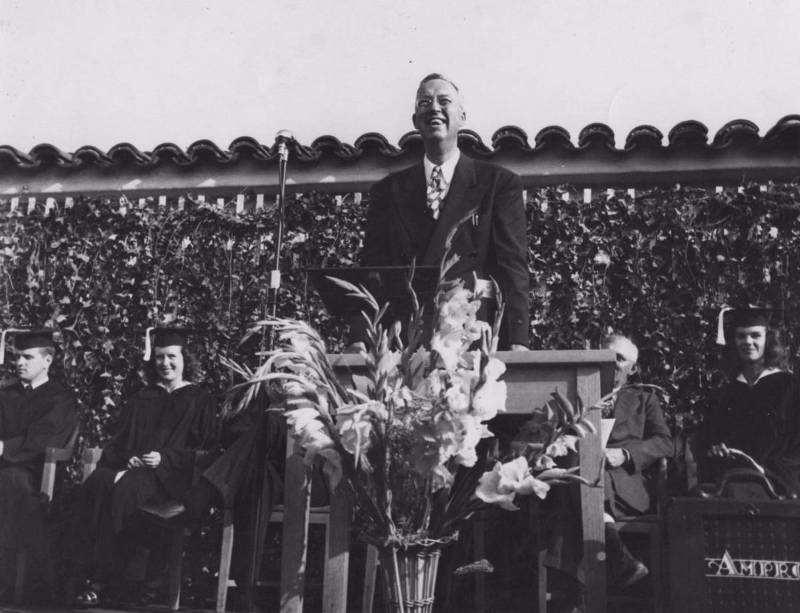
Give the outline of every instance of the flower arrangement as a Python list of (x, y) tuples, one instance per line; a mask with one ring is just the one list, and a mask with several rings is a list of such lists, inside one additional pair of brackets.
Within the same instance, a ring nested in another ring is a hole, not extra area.
[(353, 497), (360, 532), (365, 541), (384, 546), (405, 546), (453, 540), (460, 522), (487, 502), (515, 510), (514, 497), (533, 493), (544, 499), (551, 482), (579, 478), (574, 471), (557, 467), (554, 458), (575, 448), (576, 439), (593, 426), (557, 391), (547, 406), (536, 410), (514, 445), (516, 458), (489, 469), (488, 451), (479, 443), (492, 435), (485, 424), (506, 408), (505, 364), (496, 357), (498, 333), (504, 305), (497, 298), (497, 314), (492, 325), (476, 319), (481, 300), (460, 281), (443, 281), (451, 261), (443, 267), (434, 301), (435, 323), (429, 351), (423, 348), (423, 312), (408, 282), (414, 308), (404, 337), (400, 322), (386, 328), (380, 323), (388, 307), (380, 305), (364, 288), (336, 280), (345, 291), (364, 300), (374, 314), (367, 318), (368, 350), (364, 353), (366, 376), (353, 375), (353, 384), (343, 384), (328, 361), (320, 335), (304, 322), (285, 319), (263, 320), (251, 333), (266, 325), (275, 332), (279, 349), (270, 353), (262, 366), (253, 371), (227, 360), (227, 364), (246, 380), (235, 387), (234, 411), (247, 405), (262, 387), (282, 401), (291, 433), (303, 451), (307, 464), (320, 459), (332, 489), (345, 486)]

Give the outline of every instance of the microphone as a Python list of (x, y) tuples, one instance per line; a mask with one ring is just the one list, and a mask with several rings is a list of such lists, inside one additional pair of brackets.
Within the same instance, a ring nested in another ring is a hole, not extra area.
[(276, 133), (275, 140), (278, 146), (278, 154), (281, 161), (287, 161), (289, 153), (288, 150), (288, 143), (293, 142), (294, 138), (292, 132), (288, 130), (281, 130)]

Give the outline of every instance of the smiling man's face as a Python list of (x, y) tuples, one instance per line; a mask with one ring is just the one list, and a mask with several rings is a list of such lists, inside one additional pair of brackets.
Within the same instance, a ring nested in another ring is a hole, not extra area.
[(466, 116), (460, 94), (450, 82), (442, 79), (433, 79), (422, 84), (417, 92), (415, 110), (412, 119), (414, 125), (421, 134), (426, 143), (431, 142), (441, 143), (447, 149), (457, 146), (458, 131), (465, 124)]

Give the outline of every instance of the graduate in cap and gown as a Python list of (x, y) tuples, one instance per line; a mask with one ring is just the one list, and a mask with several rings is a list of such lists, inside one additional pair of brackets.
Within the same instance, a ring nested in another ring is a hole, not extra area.
[(6, 337), (10, 336), (14, 341), (17, 382), (0, 392), (0, 548), (3, 559), (0, 590), (4, 591), (13, 585), (13, 577), (7, 575), (11, 572), (13, 552), (21, 548), (37, 548), (43, 544), (38, 541), (44, 533), (44, 513), (46, 501), (39, 491), (46, 447), (63, 447), (68, 441), (78, 421), (77, 404), (73, 393), (60, 383), (50, 380), (49, 373), (55, 354), (53, 331), (49, 329), (30, 330), (5, 330), (0, 339), (0, 365), (4, 362)]
[[(716, 396), (704, 423), (704, 438), (709, 460), (705, 478), (717, 479), (728, 468), (753, 466), (739, 452), (745, 453), (762, 467), (780, 495), (795, 497), (800, 494), (800, 387), (796, 376), (788, 371), (785, 347), (772, 320), (773, 310), (748, 307), (737, 309), (725, 309), (720, 313), (717, 343), (727, 346), (724, 365), (730, 380)], [(766, 497), (766, 490), (756, 482), (733, 483), (726, 494), (738, 498)]]
[(125, 564), (142, 538), (140, 522), (134, 521), (140, 505), (182, 499), (191, 486), (197, 450), (214, 450), (217, 444), (217, 402), (211, 395), (195, 382), (199, 375), (196, 359), (187, 351), (187, 335), (192, 331), (173, 328), (148, 329), (144, 363), (151, 384), (127, 398), (112, 438), (104, 448), (98, 467), (83, 485), (83, 497), (75, 534), (78, 558), (89, 565), (90, 586), (77, 597), (80, 604), (89, 606), (98, 604), (102, 588), (113, 581), (119, 588)]

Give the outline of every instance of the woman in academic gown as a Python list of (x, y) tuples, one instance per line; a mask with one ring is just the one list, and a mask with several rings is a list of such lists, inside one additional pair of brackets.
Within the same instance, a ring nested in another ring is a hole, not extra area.
[(195, 360), (186, 349), (186, 330), (156, 328), (153, 332), (153, 355), (146, 365), (152, 383), (127, 399), (120, 420), (110, 441), (105, 447), (97, 468), (84, 484), (78, 526), (80, 555), (89, 565), (90, 587), (78, 596), (79, 604), (91, 606), (98, 603), (100, 589), (109, 582), (119, 582), (122, 571), (136, 544), (141, 541), (141, 527), (134, 519), (141, 504), (181, 499), (191, 486), (197, 450), (215, 450), (217, 436), (216, 401), (208, 392), (192, 381), (198, 373)]
[[(786, 351), (776, 330), (769, 323), (771, 312), (764, 309), (737, 309), (728, 315), (732, 325), (721, 326), (721, 338), (727, 345), (730, 380), (715, 399), (705, 422), (706, 445), (711, 461), (709, 465), (712, 478), (719, 478), (726, 469), (747, 466), (747, 461), (738, 454), (737, 450), (748, 455), (763, 467), (779, 494), (793, 496), (800, 494), (800, 388), (797, 377), (786, 368)], [(755, 483), (738, 483), (730, 487), (728, 495), (740, 498), (763, 497), (767, 490)]]

